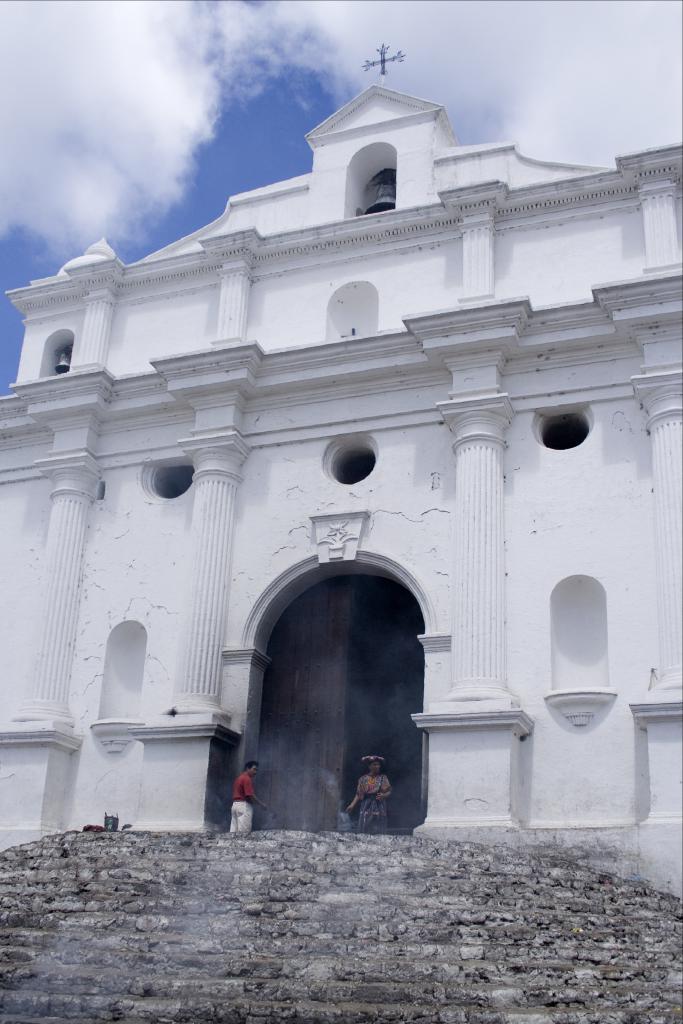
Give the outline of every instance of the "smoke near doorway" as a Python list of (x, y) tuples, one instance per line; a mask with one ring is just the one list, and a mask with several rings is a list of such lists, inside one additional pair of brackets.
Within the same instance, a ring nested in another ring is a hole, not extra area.
[(425, 628), (417, 600), (400, 584), (377, 575), (338, 576), (314, 585), (294, 600), (275, 624), (267, 650), (272, 661), (264, 679), (259, 748), (261, 797), (271, 810), (257, 822), (257, 827), (316, 831), (336, 829), (338, 811), (352, 799), (362, 767), (360, 757), (371, 752), (383, 755), (393, 790), (389, 805), (389, 830), (407, 832), (424, 820), (421, 802), (422, 738), (409, 716), (423, 707), (424, 654), (417, 637)]

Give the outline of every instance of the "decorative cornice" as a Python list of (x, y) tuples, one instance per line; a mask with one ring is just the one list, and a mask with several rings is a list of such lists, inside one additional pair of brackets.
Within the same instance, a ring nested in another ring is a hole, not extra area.
[[(114, 378), (106, 370), (80, 371), (15, 385), (16, 395), (0, 399), (0, 422), (3, 448), (43, 442), (49, 426), (92, 419), (99, 433), (116, 429), (116, 424), (133, 416), (138, 425), (176, 421), (183, 404), (186, 410), (234, 402), (237, 413), (312, 402), (333, 395), (336, 399), (367, 395), (384, 386), (403, 389), (447, 387), (453, 370), (462, 365), (495, 365), (501, 373), (529, 370), (543, 354), (543, 369), (623, 357), (624, 375), (613, 382), (619, 388), (629, 381), (636, 367), (627, 365), (645, 341), (675, 339), (681, 325), (681, 273), (668, 273), (595, 287), (594, 301), (534, 309), (528, 299), (489, 301), (406, 318), (407, 330), (265, 353), (257, 343), (217, 346), (153, 361), (156, 371)], [(334, 420), (335, 430), (346, 422), (342, 415)], [(647, 386), (655, 382), (649, 373)]]
[(457, 307), (453, 309), (425, 315), (405, 318), (404, 323), (412, 335), (419, 340), (425, 353), (442, 361), (447, 357), (461, 351), (494, 350), (505, 355), (516, 347), (532, 315), (532, 308), (528, 298), (509, 300), (491, 300), (474, 305)]
[[(329, 140), (347, 136), (350, 131), (358, 131), (364, 134), (372, 134), (380, 124), (384, 127), (413, 121), (421, 115), (436, 116), (444, 120), (452, 138), (452, 130), (443, 106), (396, 91), (374, 83), (306, 134), (305, 139), (313, 149)], [(408, 113), (397, 118), (385, 118), (374, 124), (364, 125), (350, 130), (343, 127), (354, 114), (376, 97), (385, 99), (399, 108), (405, 108)]]
[(668, 146), (659, 147), (632, 154), (621, 155), (616, 158), (616, 165), (619, 172), (626, 175), (633, 175), (637, 180), (668, 177), (680, 180), (682, 159), (680, 143)]
[(256, 342), (226, 345), (151, 361), (152, 365), (166, 382), (169, 393), (193, 403), (198, 398), (214, 395), (224, 401), (228, 395), (246, 395), (254, 392), (256, 385), (256, 376), (264, 358), (263, 350)]
[(595, 302), (607, 313), (615, 324), (623, 324), (629, 330), (651, 327), (658, 328), (667, 323), (680, 323), (683, 316), (683, 278), (680, 268), (631, 280), (595, 286), (592, 290)]
[(246, 665), (264, 670), (270, 665), (272, 660), (268, 655), (256, 648), (231, 649), (225, 648), (222, 652), (222, 661), (224, 665)]
[(640, 728), (645, 729), (651, 724), (659, 724), (680, 721), (683, 717), (683, 702), (679, 700), (657, 701), (637, 703), (631, 703), (629, 706), (636, 722)]
[(433, 653), (446, 653), (451, 651), (452, 639), (450, 634), (422, 634), (417, 637), (422, 646), (426, 654)]
[(23, 399), (27, 415), (37, 424), (54, 430), (69, 424), (92, 427), (98, 425), (112, 401), (114, 377), (102, 368), (95, 370), (73, 370), (67, 374), (24, 383), (15, 383), (13, 388), (19, 398)]
[(464, 209), (476, 210), (478, 204), (495, 204), (496, 220), (502, 228), (510, 221), (522, 218), (540, 226), (545, 214), (628, 200), (638, 201), (638, 183), (645, 177), (655, 177), (675, 173), (680, 177), (680, 150), (675, 146), (617, 159), (617, 171), (601, 171), (558, 181), (544, 182), (511, 189), (500, 181), (442, 190), (443, 202), (383, 213), (374, 218), (361, 218), (304, 228), (263, 236), (254, 228), (198, 240), (199, 251), (121, 266), (118, 261), (82, 267), (66, 275), (56, 275), (7, 293), (11, 301), (24, 315), (31, 316), (47, 308), (82, 305), (89, 291), (107, 287), (119, 300), (148, 288), (169, 285), (176, 288), (184, 282), (214, 277), (220, 263), (233, 259), (249, 260), (256, 275), (273, 263), (281, 265), (288, 260), (302, 258), (317, 259), (333, 252), (347, 250), (356, 254), (362, 250), (396, 244), (411, 237), (442, 236), (444, 231), (459, 232), (458, 223)]
[(410, 716), (417, 727), (429, 731), (466, 729), (486, 729), (509, 730), (518, 736), (527, 736), (533, 731), (534, 723), (532, 718), (519, 708), (509, 710), (479, 711), (431, 713), (414, 714)]
[(217, 740), (232, 746), (238, 745), (240, 734), (228, 727), (229, 715), (215, 714), (182, 714), (138, 726), (130, 726), (129, 732), (132, 737), (145, 743), (196, 740), (198, 739)]
[(11, 729), (0, 731), (0, 747), (9, 746), (51, 747), (62, 750), (69, 754), (79, 749), (82, 743), (82, 736), (73, 732), (72, 728), (65, 723), (57, 721), (47, 721), (42, 724), (28, 721), (24, 723), (18, 721)]

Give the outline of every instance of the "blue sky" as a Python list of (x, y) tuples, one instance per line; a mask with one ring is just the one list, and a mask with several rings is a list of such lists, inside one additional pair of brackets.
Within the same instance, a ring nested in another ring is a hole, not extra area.
[[(311, 73), (296, 72), (293, 76), (274, 81), (267, 90), (247, 102), (235, 102), (225, 111), (217, 124), (215, 137), (201, 147), (190, 182), (182, 198), (163, 215), (150, 218), (138, 238), (120, 239), (111, 231), (108, 237), (122, 261), (130, 263), (212, 221), (223, 211), (229, 195), (308, 172), (310, 168), (311, 152), (304, 138), (306, 132), (329, 115), (336, 107), (335, 101)], [(0, 279), (3, 291), (24, 286), (31, 280), (54, 274), (65, 261), (83, 250), (67, 240), (63, 247), (48, 243), (32, 232), (15, 228), (0, 241)], [(4, 296), (0, 302), (0, 368), (2, 393), (8, 393), (16, 375), (23, 332), (22, 317)], [(239, 149), (234, 144), (235, 138), (239, 138)]]
[[(49, 275), (104, 234), (125, 263), (133, 261), (214, 219), (224, 208), (229, 195), (309, 171), (312, 157), (303, 135), (374, 79), (360, 67), (382, 41), (407, 51), (407, 61), (394, 69), (386, 85), (445, 104), (461, 143), (516, 140), (525, 154), (542, 159), (610, 166), (615, 155), (679, 141), (681, 132), (681, 5), (675, 0), (488, 0), (422, 0), (270, 0), (266, 2), (165, 0), (15, 2), (0, 4), (0, 94), (13, 99), (0, 107), (0, 135), (5, 150), (0, 165), (0, 282), (3, 291)], [(0, 299), (0, 394), (15, 378), (23, 329), (20, 316), (5, 298)]]

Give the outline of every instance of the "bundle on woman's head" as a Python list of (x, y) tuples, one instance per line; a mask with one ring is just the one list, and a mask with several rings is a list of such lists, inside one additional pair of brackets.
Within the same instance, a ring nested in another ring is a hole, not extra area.
[(368, 755), (361, 758), (362, 762), (367, 764), (376, 763), (382, 764), (385, 760), (382, 756), (374, 755)]

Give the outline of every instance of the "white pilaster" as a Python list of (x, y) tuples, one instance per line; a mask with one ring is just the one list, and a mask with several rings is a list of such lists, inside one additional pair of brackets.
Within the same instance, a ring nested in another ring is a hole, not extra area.
[(239, 740), (239, 735), (227, 726), (224, 716), (201, 714), (153, 720), (142, 726), (132, 726), (130, 731), (135, 740), (142, 741), (144, 748), (139, 812), (135, 825), (140, 830), (182, 831), (225, 830), (229, 822), (230, 780), (236, 773), (232, 759), (233, 751)]
[(246, 649), (225, 649), (222, 655), (224, 670), (223, 700), (224, 706), (235, 708), (241, 707), (236, 716), (236, 729), (240, 720), (243, 722), (241, 760), (257, 757), (260, 725), (263, 679), (271, 660), (265, 653), (255, 648)]
[(74, 651), (79, 601), (80, 577), (89, 508), (94, 500), (99, 474), (94, 458), (85, 451), (77, 454), (46, 458), (37, 463), (38, 467), (52, 479), (51, 508), (46, 548), (46, 564), (44, 608), (32, 693), (16, 717), (17, 722), (45, 719), (60, 719), (72, 723), (68, 700), (69, 686)]
[(453, 685), (448, 700), (511, 699), (507, 685), (505, 652), (503, 472), (504, 433), (513, 416), (512, 407), (506, 394), (490, 394), (458, 398), (439, 404), (439, 409), (455, 437), (455, 461), (454, 546), (452, 576), (452, 667)]
[(114, 301), (114, 297), (109, 289), (103, 288), (88, 295), (82, 332), (76, 342), (72, 360), (72, 369), (103, 367), (107, 359)]
[(640, 178), (639, 189), (645, 244), (645, 271), (656, 271), (680, 263), (681, 257), (677, 237), (676, 209), (675, 204), (675, 180), (668, 178)]
[(463, 299), (490, 297), (494, 295), (495, 289), (494, 264), (494, 241), (495, 237), (494, 218), (494, 209), (488, 205), (486, 208), (465, 214), (462, 219), (463, 271)]
[(221, 680), (221, 655), (229, 589), (229, 573), (236, 492), (242, 478), (239, 470), (248, 453), (248, 447), (237, 430), (225, 432), (212, 438), (194, 439), (184, 443), (185, 450), (192, 456), (195, 468), (192, 531), (192, 576), (183, 668), (176, 690), (175, 705), (178, 712), (189, 713), (218, 710), (220, 706)]
[(642, 375), (632, 379), (636, 394), (648, 415), (647, 424), (652, 444), (652, 463), (660, 661), (656, 689), (661, 690), (679, 689), (682, 685), (683, 611), (681, 569), (682, 547), (682, 525), (683, 393), (681, 372), (677, 371)]
[(220, 286), (216, 341), (237, 340), (242, 341), (246, 339), (249, 299), (252, 280), (249, 265), (244, 261), (226, 263), (219, 271)]
[(517, 825), (520, 817), (520, 792), (519, 779), (520, 739), (527, 737), (533, 730), (533, 720), (520, 709), (485, 711), (462, 711), (459, 704), (451, 704), (451, 712), (417, 714), (412, 716), (416, 726), (429, 734), (429, 774), (427, 819), (417, 832), (429, 834), (468, 826), (485, 827)]

